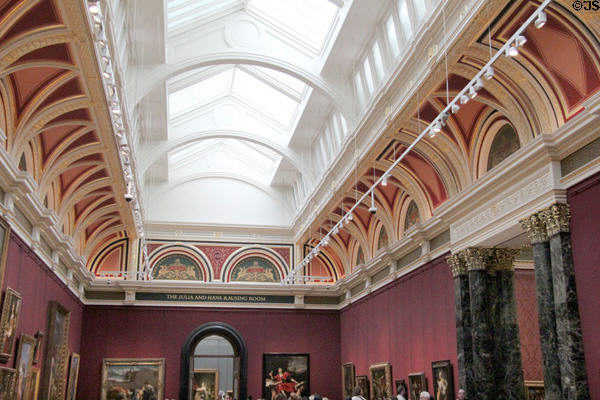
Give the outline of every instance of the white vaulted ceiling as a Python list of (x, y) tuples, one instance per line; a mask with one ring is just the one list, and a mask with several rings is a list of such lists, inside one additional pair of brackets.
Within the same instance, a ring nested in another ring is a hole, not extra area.
[[(126, 8), (127, 17), (115, 23), (116, 30), (121, 32), (120, 51), (125, 62), (126, 89), (136, 117), (134, 137), (137, 143), (135, 157), (142, 180), (147, 222), (175, 224), (215, 224), (291, 228), (329, 166), (345, 147), (369, 96), (374, 96), (399, 56), (431, 5), (428, 0), (370, 2), (354, 0), (135, 0), (126, 4), (111, 0), (115, 10)], [(410, 16), (405, 12), (410, 5)]]

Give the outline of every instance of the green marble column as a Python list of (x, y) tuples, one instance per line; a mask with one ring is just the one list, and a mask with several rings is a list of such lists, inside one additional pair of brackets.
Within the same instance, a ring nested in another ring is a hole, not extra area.
[(495, 281), (496, 292), (490, 292), (491, 296), (497, 299), (494, 312), (494, 321), (495, 327), (494, 331), (497, 359), (497, 380), (499, 391), (497, 399), (520, 400), (525, 398), (525, 393), (522, 362), (520, 350), (520, 343), (514, 283), (514, 273), (513, 262), (518, 251), (509, 249), (496, 249), (494, 253), (492, 269), (495, 277), (490, 281)]
[(588, 386), (580, 318), (572, 254), (571, 237), (569, 226), (570, 216), (570, 207), (566, 204), (556, 204), (543, 211), (550, 244), (556, 326), (563, 396), (564, 400), (590, 400), (590, 395)]
[(448, 257), (447, 261), (451, 269), (454, 283), (456, 316), (457, 352), (459, 387), (467, 391), (467, 397), (475, 399), (476, 395), (474, 384), (471, 324), (469, 288), (469, 277), (463, 253), (459, 253)]
[(466, 248), (465, 253), (465, 260), (467, 265), (469, 281), (470, 308), (471, 314), (474, 383), (476, 398), (480, 400), (497, 400), (497, 388), (495, 374), (496, 363), (495, 358), (494, 331), (493, 322), (491, 318), (490, 299), (488, 288), (488, 273), (487, 268), (489, 264), (490, 249), (476, 248)]
[(544, 219), (537, 213), (520, 221), (522, 227), (527, 233), (531, 242), (533, 252), (538, 313), (541, 347), (543, 368), (545, 395), (546, 400), (562, 400), (560, 363), (558, 352), (558, 344), (557, 340), (553, 285), (550, 250)]

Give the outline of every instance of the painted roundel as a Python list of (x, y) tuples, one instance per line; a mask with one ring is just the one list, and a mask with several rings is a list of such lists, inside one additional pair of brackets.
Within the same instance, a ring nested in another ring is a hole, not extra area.
[(273, 263), (266, 259), (261, 257), (248, 257), (237, 263), (232, 269), (230, 281), (245, 282), (266, 282), (270, 283), (275, 282), (281, 282), (281, 277), (277, 268)]
[(162, 280), (196, 280), (200, 281), (204, 280), (202, 270), (199, 264), (189, 256), (182, 254), (169, 254), (158, 261), (152, 268), (152, 275), (153, 279)]

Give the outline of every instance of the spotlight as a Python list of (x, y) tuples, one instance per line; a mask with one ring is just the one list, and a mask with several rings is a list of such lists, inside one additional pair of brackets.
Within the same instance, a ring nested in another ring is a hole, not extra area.
[(96, 15), (98, 15), (100, 12), (100, 8), (98, 4), (99, 3), (91, 3), (88, 8), (91, 14)]
[(121, 110), (118, 108), (114, 108), (111, 110), (114, 115), (116, 116), (120, 116), (121, 114)]
[(111, 77), (111, 76), (110, 72), (106, 71), (105, 71), (101, 74), (105, 77), (103, 78), (110, 79)]
[(519, 35), (515, 40), (515, 44), (517, 47), (521, 47), (522, 46), (527, 42), (527, 38), (525, 36), (521, 35)]
[(382, 186), (387, 186), (388, 182), (388, 178), (387, 174), (384, 174), (382, 182), (381, 181)]
[(375, 206), (374, 199), (374, 193), (375, 192), (371, 191), (371, 207), (369, 208), (369, 212), (374, 215), (377, 211), (377, 207)]
[(337, 235), (339, 232), (339, 225), (336, 225), (333, 230), (332, 233), (333, 235)]
[(469, 97), (472, 99), (476, 97), (477, 96), (477, 92), (473, 86), (472, 85), (469, 89)]
[(442, 112), (439, 117), (440, 119), (441, 126), (445, 126), (445, 122), (446, 122), (449, 116), (447, 112)]
[(471, 99), (469, 97), (463, 94), (464, 95), (461, 95), (460, 99), (460, 103), (464, 105), (464, 104), (469, 103), (467, 102)]
[(486, 80), (489, 80), (493, 78), (494, 74), (494, 70), (492, 66), (488, 66), (490, 67), (487, 67), (483, 75)]
[(350, 212), (349, 212), (347, 217), (348, 221), (352, 221), (353, 219), (353, 214), (351, 210)]
[(457, 114), (460, 109), (460, 106), (456, 104), (452, 104), (451, 109), (452, 114)]
[(434, 137), (437, 133), (441, 132), (442, 126), (441, 128), (441, 124), (439, 121), (435, 121), (435, 122), (431, 130), (434, 134), (429, 136)]
[(124, 196), (124, 197), (127, 202), (131, 202), (133, 199), (133, 195), (132, 191), (133, 191), (132, 183), (130, 181), (127, 185), (127, 192)]
[(540, 29), (541, 28), (546, 24), (547, 20), (547, 16), (545, 12), (543, 11), (541, 11), (538, 15), (538, 16), (534, 24), (536, 28)]
[(514, 57), (518, 56), (519, 52), (517, 48), (515, 46), (511, 46), (506, 49), (505, 54), (508, 57)]
[(428, 133), (428, 136), (432, 139), (436, 137), (436, 134), (435, 130), (431, 129)]
[(473, 86), (474, 90), (477, 91), (482, 90), (480, 89), (484, 87), (483, 82), (481, 78), (482, 77), (477, 77), (477, 78)]

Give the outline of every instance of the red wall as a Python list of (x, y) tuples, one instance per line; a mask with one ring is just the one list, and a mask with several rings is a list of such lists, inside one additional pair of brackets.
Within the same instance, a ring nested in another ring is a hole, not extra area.
[(428, 382), (429, 390), (433, 393), (431, 362), (441, 360), (450, 360), (453, 366), (455, 386), (458, 385), (457, 368), (455, 306), (453, 284), (450, 269), (442, 256), (414, 272), (393, 282), (362, 300), (343, 309), (341, 313), (341, 363), (354, 362), (357, 375), (369, 375), (369, 366), (376, 363), (391, 362), (393, 379), (404, 379), (408, 382), (408, 373), (425, 372)]
[(592, 177), (568, 190), (568, 202), (571, 207), (571, 223), (573, 254), (580, 313), (581, 317), (587, 370), (592, 399), (600, 399), (600, 336), (598, 332), (600, 325), (600, 302), (598, 292), (600, 285), (600, 212), (598, 206), (600, 198), (600, 173)]
[[(28, 247), (20, 238), (13, 233), (10, 239), (6, 262), (6, 270), (4, 278), (3, 290), (8, 286), (20, 293), (22, 297), (22, 304), (17, 334), (19, 338), (22, 332), (33, 337), (39, 329), (45, 333), (44, 344), (48, 333), (46, 328), (48, 304), (51, 300), (57, 301), (70, 311), (69, 352), (80, 353), (80, 346), (83, 306), (80, 302), (65, 286)], [(15, 353), (11, 358), (5, 366), (14, 367)], [(42, 368), (44, 347), (42, 347), (38, 367)]]
[(310, 353), (310, 391), (338, 400), (341, 392), (341, 373), (339, 347), (339, 336), (340, 328), (338, 312), (291, 310), (224, 309), (138, 307), (86, 307), (83, 323), (80, 382), (77, 399), (86, 400), (99, 398), (102, 359), (106, 357), (135, 358), (165, 358), (165, 398), (178, 398), (181, 349), (191, 332), (204, 323), (217, 321), (226, 323), (237, 329), (245, 340), (248, 351), (248, 394), (256, 398), (262, 398), (262, 357), (265, 352)]
[(520, 337), (521, 351), (524, 379), (542, 381), (543, 379), (543, 370), (538, 315), (534, 270), (515, 270), (515, 295), (517, 306), (517, 313)]

